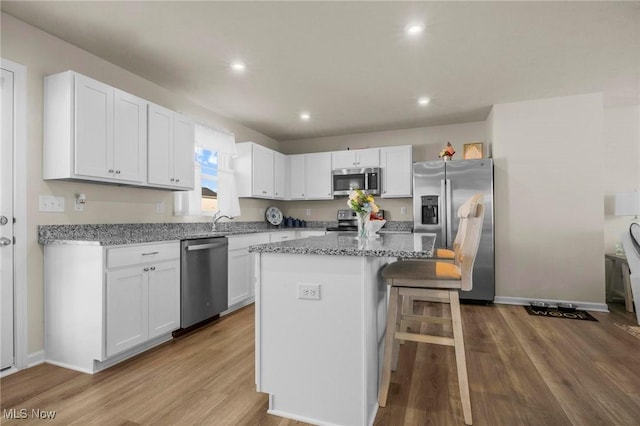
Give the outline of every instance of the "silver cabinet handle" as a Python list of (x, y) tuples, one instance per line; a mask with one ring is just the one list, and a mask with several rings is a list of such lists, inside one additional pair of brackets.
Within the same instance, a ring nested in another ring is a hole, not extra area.
[(148, 272), (149, 270), (148, 266), (147, 268), (146, 266), (143, 270), (143, 271)]
[(114, 169), (109, 169), (108, 171), (109, 173), (113, 173), (114, 171)]
[(142, 256), (155, 255), (160, 253), (157, 251), (152, 252), (142, 253)]
[(173, 182), (176, 180), (173, 178), (171, 178), (170, 181)]
[(122, 172), (120, 170), (116, 170), (115, 172), (116, 174), (120, 174)]
[(153, 271), (157, 268), (154, 266), (153, 266), (149, 268), (151, 269), (149, 270)]
[(4, 237), (0, 237), (0, 247), (8, 246), (12, 244), (12, 240), (8, 238)]
[(181, 180), (178, 178), (176, 178), (175, 181), (177, 183)]

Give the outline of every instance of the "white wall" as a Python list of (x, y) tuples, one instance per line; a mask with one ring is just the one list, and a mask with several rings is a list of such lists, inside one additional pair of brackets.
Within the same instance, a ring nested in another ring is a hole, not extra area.
[[(27, 261), (28, 337), (28, 352), (33, 353), (43, 349), (43, 247), (37, 243), (37, 224), (156, 222), (171, 222), (187, 220), (181, 217), (173, 217), (173, 195), (170, 191), (99, 184), (42, 180), (42, 158), (43, 80), (45, 76), (71, 69), (168, 108), (185, 113), (201, 123), (235, 132), (237, 142), (251, 140), (275, 149), (279, 148), (278, 142), (242, 125), (215, 114), (157, 85), (6, 14), (1, 14), (1, 57), (26, 66), (27, 70), (27, 139), (27, 205), (28, 257)], [(39, 194), (65, 197), (66, 213), (38, 213), (38, 198)], [(263, 220), (261, 214), (270, 203), (264, 200), (241, 200), (243, 215), (239, 220)], [(84, 213), (74, 212), (72, 206), (74, 193), (86, 193), (88, 200)], [(165, 212), (159, 215), (155, 212), (156, 202), (165, 202)], [(205, 218), (190, 218), (189, 220), (202, 220)]]
[(602, 95), (590, 94), (505, 104), (494, 105), (488, 121), (492, 139), (495, 168), (496, 294), (502, 297), (569, 300), (604, 304), (604, 208), (603, 158), (604, 152)]

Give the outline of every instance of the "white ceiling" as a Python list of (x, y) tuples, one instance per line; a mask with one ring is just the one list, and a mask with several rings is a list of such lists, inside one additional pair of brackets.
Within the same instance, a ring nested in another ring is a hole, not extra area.
[[(485, 120), (491, 104), (599, 91), (604, 92), (606, 105), (638, 104), (640, 95), (640, 2), (362, 2), (210, 2), (128, 2), (18, 2), (2, 0), (1, 10), (215, 111), (278, 140), (284, 140)], [(402, 30), (409, 22), (424, 21), (427, 30), (417, 38), (408, 38)], [(228, 65), (238, 58), (249, 67), (243, 75), (233, 74)], [(431, 104), (420, 108), (415, 100), (422, 95), (432, 98)], [(305, 109), (313, 115), (309, 122), (301, 122), (297, 115)]]

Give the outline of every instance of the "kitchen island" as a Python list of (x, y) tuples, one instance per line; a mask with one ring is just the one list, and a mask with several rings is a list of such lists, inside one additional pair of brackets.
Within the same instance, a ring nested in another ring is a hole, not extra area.
[(387, 234), (361, 241), (350, 234), (334, 234), (320, 237), (254, 246), (249, 249), (254, 254), (254, 272), (256, 287), (256, 390), (269, 394), (269, 413), (314, 424), (355, 425), (372, 425), (377, 411), (379, 376), (381, 370), (387, 307), (387, 287), (380, 273), (386, 264), (400, 258), (432, 258), (436, 236), (432, 234)]

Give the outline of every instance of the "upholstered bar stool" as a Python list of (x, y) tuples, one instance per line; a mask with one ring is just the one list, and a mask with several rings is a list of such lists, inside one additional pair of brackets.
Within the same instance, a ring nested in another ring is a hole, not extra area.
[[(484, 210), (482, 195), (478, 194), (466, 203), (470, 209), (461, 212), (466, 222), (457, 256), (456, 262), (413, 260), (403, 260), (391, 263), (381, 273), (391, 287), (388, 311), (384, 351), (384, 357), (379, 396), (379, 406), (386, 406), (391, 376), (391, 370), (396, 371), (400, 341), (409, 341), (454, 346), (459, 386), (465, 424), (472, 425), (471, 407), (458, 290), (472, 290), (472, 273), (481, 235)], [(415, 315), (411, 312), (403, 312), (403, 302), (406, 298), (444, 303), (450, 306), (451, 318)], [(402, 321), (432, 322), (452, 325), (453, 337), (447, 337), (409, 332), (401, 327)]]
[[(476, 212), (477, 204), (483, 201), (483, 194), (476, 194), (460, 206), (457, 212), (459, 220), (457, 233), (452, 245), (452, 249), (440, 248), (435, 249), (433, 260), (453, 262), (459, 264), (460, 247), (466, 232), (467, 220), (470, 216), (472, 212)], [(419, 298), (407, 296), (402, 298), (403, 302), (402, 312), (405, 314), (412, 314), (414, 300), (422, 300)], [(404, 321), (401, 330), (406, 332), (409, 321)], [(404, 340), (399, 343), (403, 344)]]

